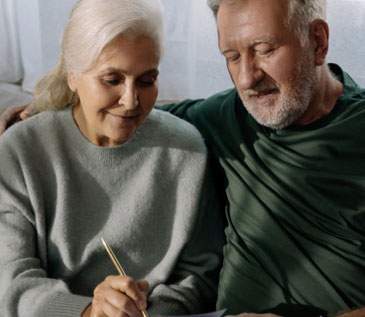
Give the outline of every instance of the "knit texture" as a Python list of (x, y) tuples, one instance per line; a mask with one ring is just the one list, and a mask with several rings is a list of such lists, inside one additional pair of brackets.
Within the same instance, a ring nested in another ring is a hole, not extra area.
[(126, 272), (135, 279), (148, 279), (151, 289), (148, 305), (150, 314), (179, 314), (200, 312), (208, 309), (215, 300), (217, 275), (219, 270), (222, 244), (222, 224), (207, 176), (207, 159), (206, 150), (199, 134), (191, 125), (158, 110), (154, 110), (132, 138), (122, 145), (110, 148), (95, 146), (83, 137), (73, 120), (71, 109), (57, 112), (45, 112), (16, 125), (8, 130), (0, 140), (0, 316), (48, 316), (79, 316), (91, 301), (94, 288), (109, 275), (118, 275), (99, 238), (104, 237), (114, 251)]

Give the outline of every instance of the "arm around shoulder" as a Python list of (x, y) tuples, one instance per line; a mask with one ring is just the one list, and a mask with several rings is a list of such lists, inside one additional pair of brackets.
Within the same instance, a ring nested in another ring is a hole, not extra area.
[(13, 124), (19, 121), (24, 120), (28, 118), (37, 113), (35, 109), (30, 105), (25, 105), (23, 106), (18, 106), (5, 108), (4, 110), (0, 112), (0, 137), (5, 131), (5, 130)]

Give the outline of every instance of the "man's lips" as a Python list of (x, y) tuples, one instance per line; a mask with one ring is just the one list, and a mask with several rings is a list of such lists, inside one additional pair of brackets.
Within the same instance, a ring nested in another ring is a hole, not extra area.
[(276, 94), (277, 94), (281, 91), (277, 88), (266, 88), (268, 89), (263, 89), (259, 91), (250, 91), (246, 92), (246, 98), (247, 102), (249, 100), (254, 103), (259, 105), (271, 105), (274, 100)]
[(249, 94), (249, 97), (260, 97), (276, 93), (277, 93), (280, 91), (276, 88), (268, 88), (270, 89), (265, 89), (258, 92), (256, 92)]

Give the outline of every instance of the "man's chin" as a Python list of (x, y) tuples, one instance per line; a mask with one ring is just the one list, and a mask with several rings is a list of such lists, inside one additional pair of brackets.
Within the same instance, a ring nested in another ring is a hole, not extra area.
[(298, 112), (291, 115), (281, 116), (275, 116), (276, 121), (271, 118), (273, 117), (269, 118), (268, 117), (264, 118), (259, 116), (251, 115), (256, 121), (259, 124), (265, 127), (275, 130), (279, 130), (290, 127), (291, 126), (295, 124), (302, 116), (302, 112)]

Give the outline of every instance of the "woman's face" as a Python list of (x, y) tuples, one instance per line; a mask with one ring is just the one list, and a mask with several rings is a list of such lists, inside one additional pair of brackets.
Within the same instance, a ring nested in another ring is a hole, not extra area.
[(119, 36), (108, 45), (103, 51), (92, 69), (82, 74), (69, 74), (69, 87), (78, 94), (80, 101), (74, 108), (74, 118), (82, 134), (93, 144), (101, 146), (115, 146), (123, 143), (133, 136), (135, 132), (152, 110), (158, 94), (158, 87), (157, 83), (159, 59), (157, 47), (154, 40), (146, 37), (128, 38)]

